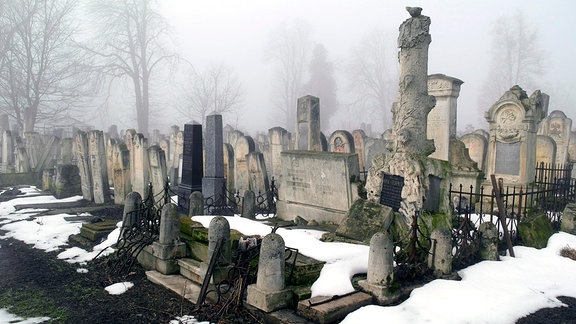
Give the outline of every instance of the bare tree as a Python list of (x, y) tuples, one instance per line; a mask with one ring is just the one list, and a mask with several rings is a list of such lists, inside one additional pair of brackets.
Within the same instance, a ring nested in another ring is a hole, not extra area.
[(538, 31), (532, 26), (526, 23), (524, 16), (520, 14), (512, 16), (502, 16), (497, 19), (492, 33), (491, 62), (488, 75), (479, 100), (479, 107), (483, 113), (506, 91), (516, 84), (525, 89), (534, 89), (538, 86), (536, 82), (540, 80), (544, 70), (544, 52), (539, 44)]
[(389, 41), (383, 31), (375, 30), (368, 34), (358, 46), (353, 50), (349, 64), (347, 68), (348, 82), (348, 89), (351, 95), (351, 101), (348, 105), (352, 110), (367, 112), (368, 120), (376, 120), (380, 122), (379, 126), (386, 130), (391, 124), (392, 119), (391, 112), (391, 107), (398, 93), (398, 70), (396, 62), (396, 56), (391, 54), (394, 43)]
[(198, 73), (192, 73), (190, 84), (186, 86), (184, 90), (185, 104), (177, 110), (185, 117), (192, 120), (198, 117), (203, 124), (207, 115), (211, 113), (215, 113), (223, 115), (233, 113), (238, 109), (243, 99), (244, 93), (240, 83), (234, 74), (232, 68), (222, 65), (211, 65), (205, 71)]
[(296, 120), (297, 98), (302, 95), (302, 88), (305, 70), (309, 60), (312, 43), (310, 39), (310, 28), (308, 24), (303, 21), (297, 21), (294, 25), (290, 26), (286, 24), (282, 25), (270, 35), (270, 39), (266, 52), (265, 58), (277, 64), (277, 70), (274, 85), (275, 88), (273, 101), (276, 106), (281, 118), (286, 122), (285, 129), (292, 130), (295, 128)]
[(128, 78), (134, 92), (136, 118), (138, 131), (147, 134), (149, 130), (151, 98), (154, 76), (163, 63), (167, 63), (172, 59), (176, 58), (175, 54), (167, 52), (165, 40), (169, 30), (165, 20), (155, 8), (152, 0), (93, 0), (88, 5), (88, 11), (92, 21), (92, 25), (96, 27), (96, 35), (86, 48), (95, 57), (97, 70), (104, 77), (101, 85), (107, 85), (109, 90), (113, 82)]
[(3, 45), (0, 49), (2, 56), (0, 63), (0, 110), (8, 114), (17, 124), (21, 131), (33, 131), (38, 120), (46, 121), (67, 112), (86, 95), (87, 79), (85, 73), (84, 59), (79, 48), (75, 45), (74, 38), (78, 29), (73, 23), (73, 17), (77, 2), (73, 0), (52, 1), (48, 0), (9, 0), (2, 3), (1, 32)]

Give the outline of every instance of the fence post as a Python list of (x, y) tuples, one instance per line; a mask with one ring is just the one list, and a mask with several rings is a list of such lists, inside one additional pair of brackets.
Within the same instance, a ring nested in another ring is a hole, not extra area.
[(496, 200), (498, 207), (499, 219), (502, 225), (504, 236), (504, 240), (506, 241), (510, 255), (510, 256), (515, 257), (515, 256), (511, 240), (508, 231), (504, 206), (502, 199), (500, 195), (501, 187), (499, 187), (494, 174), (492, 174), (491, 179), (493, 190)]

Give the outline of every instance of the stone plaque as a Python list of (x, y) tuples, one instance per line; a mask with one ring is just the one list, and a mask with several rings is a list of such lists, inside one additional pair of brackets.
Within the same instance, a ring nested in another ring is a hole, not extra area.
[(399, 211), (402, 200), (401, 194), (404, 183), (404, 178), (400, 176), (389, 174), (384, 173), (382, 181), (382, 188), (380, 198), (380, 204), (391, 207), (395, 212)]
[(496, 149), (495, 170), (497, 174), (519, 175), (520, 169), (520, 142), (512, 143), (508, 143), (496, 142)]

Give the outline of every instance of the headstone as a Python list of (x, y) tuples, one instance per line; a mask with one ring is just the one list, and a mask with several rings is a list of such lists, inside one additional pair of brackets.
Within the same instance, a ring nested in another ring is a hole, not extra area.
[(106, 154), (104, 140), (104, 135), (102, 131), (93, 130), (88, 132), (87, 136), (88, 140), (88, 149), (90, 169), (92, 175), (93, 197), (94, 202), (98, 204), (104, 204), (109, 198), (109, 189), (106, 159)]
[(283, 238), (279, 235), (275, 233), (270, 233), (263, 238), (261, 245), (256, 284), (248, 285), (246, 301), (249, 305), (253, 306), (266, 312), (270, 312), (290, 306), (292, 297), (292, 291), (285, 288), (285, 253), (284, 255), (285, 246)]
[(123, 204), (126, 196), (130, 192), (132, 187), (131, 183), (130, 168), (130, 152), (125, 144), (116, 142), (113, 146), (112, 157), (112, 175), (114, 191), (114, 204)]
[(131, 157), (130, 166), (132, 177), (131, 176), (132, 190), (140, 193), (144, 197), (148, 197), (149, 179), (149, 169), (148, 146), (147, 140), (142, 133), (138, 133), (132, 136)]
[(536, 160), (537, 165), (543, 162), (545, 165), (552, 166), (556, 163), (557, 145), (553, 138), (549, 136), (543, 135), (537, 135)]
[(142, 199), (141, 195), (137, 192), (131, 192), (126, 195), (125, 200), (123, 212), (123, 219), (122, 223), (121, 232), (119, 236), (119, 240), (124, 239), (127, 231), (131, 231), (138, 223), (138, 211), (142, 206)]
[(166, 194), (168, 193), (164, 193), (164, 188), (166, 184), (167, 178), (166, 160), (164, 152), (158, 145), (153, 145), (148, 148), (149, 170), (149, 174), (150, 182), (152, 185), (152, 194), (156, 201), (162, 193)]
[(202, 191), (203, 161), (202, 125), (195, 123), (193, 124), (185, 124), (184, 128), (183, 137), (182, 171), (181, 179), (178, 188), (178, 204), (187, 211), (189, 207), (189, 200), (190, 194), (194, 191)]
[[(178, 177), (179, 157), (182, 151), (183, 150), (178, 150), (182, 147), (177, 145), (177, 139), (179, 136), (180, 131), (178, 126), (174, 125), (170, 127), (169, 140), (169, 148), (166, 152), (167, 159), (168, 175), (174, 185), (178, 185)], [(180, 135), (181, 140), (183, 135), (181, 134)], [(180, 141), (183, 143), (183, 140)]]
[(269, 141), (270, 163), (266, 165), (268, 166), (269, 175), (277, 177), (281, 174), (281, 152), (289, 149), (290, 137), (290, 133), (283, 128), (279, 127), (275, 127), (268, 130), (269, 137)]
[(352, 134), (354, 142), (354, 147), (355, 151), (358, 155), (360, 171), (363, 172), (367, 170), (366, 164), (365, 159), (366, 161), (365, 154), (365, 141), (367, 137), (364, 131), (360, 129), (352, 131)]
[(89, 201), (93, 201), (93, 195), (92, 176), (88, 145), (88, 137), (86, 133), (82, 131), (78, 131), (76, 135), (74, 140), (76, 159), (78, 167), (82, 185), (82, 191), (83, 199)]
[(14, 147), (12, 135), (10, 130), (4, 130), (2, 138), (2, 170), (0, 170), (3, 173), (12, 173), (8, 171), (12, 169), (15, 163), (14, 156)]
[(228, 143), (232, 145), (234, 149), (235, 151), (236, 149), (237, 142), (240, 138), (244, 137), (244, 133), (241, 132), (237, 130), (232, 130), (228, 132)]
[(71, 164), (75, 163), (75, 160), (73, 152), (74, 141), (73, 138), (63, 138), (60, 143), (61, 146), (59, 164)]
[(569, 146), (572, 124), (572, 120), (565, 115), (562, 111), (554, 110), (556, 111), (551, 112), (549, 116), (543, 119), (540, 124), (538, 134), (550, 136), (556, 144), (556, 157), (554, 163), (557, 165), (565, 165), (569, 160)]
[(250, 190), (246, 190), (244, 194), (242, 202), (242, 210), (241, 217), (249, 219), (255, 219), (255, 218), (256, 197), (254, 192)]
[(37, 165), (40, 158), (41, 153), (43, 152), (44, 146), (41, 135), (35, 132), (26, 132), (24, 135), (24, 143), (25, 147), (29, 160), (29, 165), (31, 169), (35, 169)]
[(234, 151), (231, 145), (227, 143), (223, 143), (223, 158), (224, 172), (224, 176), (226, 180), (226, 187), (229, 192), (236, 192), (234, 172), (235, 167), (234, 166), (235, 159), (234, 158)]
[[(135, 177), (135, 171), (133, 166), (132, 166), (134, 159), (133, 140), (137, 133), (134, 129), (129, 129), (125, 131), (124, 136), (124, 141), (128, 150), (129, 150), (129, 159), (131, 167), (130, 168), (130, 183), (132, 183), (132, 179), (136, 178)], [(131, 191), (133, 191), (131, 186)]]
[(263, 194), (268, 193), (269, 189), (269, 181), (263, 154), (259, 152), (252, 152), (247, 155), (247, 165), (249, 181), (249, 190), (253, 191), (256, 194)]
[(205, 171), (204, 176), (202, 179), (202, 192), (205, 198), (212, 197), (215, 202), (224, 200), (226, 196), (226, 181), (224, 177), (223, 143), (222, 124), (222, 116), (217, 114), (213, 114), (206, 116), (206, 132), (204, 152), (205, 152)]
[(191, 193), (189, 201), (190, 206), (188, 215), (191, 217), (194, 216), (203, 215), (204, 213), (204, 198), (201, 192), (197, 191), (195, 191)]
[(138, 261), (146, 268), (151, 268), (165, 275), (179, 273), (179, 267), (176, 258), (183, 258), (186, 254), (186, 248), (185, 243), (180, 242), (180, 216), (176, 211), (175, 204), (169, 203), (162, 207), (159, 229), (159, 240), (152, 243), (152, 245), (145, 247), (138, 256)]
[(347, 131), (343, 130), (338, 130), (333, 132), (328, 141), (329, 143), (329, 149), (331, 152), (346, 153), (355, 153), (354, 139), (351, 133)]
[(249, 176), (247, 166), (247, 155), (250, 153), (255, 151), (255, 146), (254, 142), (252, 138), (248, 136), (244, 136), (237, 139), (235, 150), (234, 148), (235, 160), (234, 164), (235, 166), (235, 188), (241, 192), (241, 193), (249, 189)]
[(457, 124), (457, 99), (459, 95), (461, 84), (464, 82), (458, 79), (441, 74), (433, 74), (428, 77), (428, 93), (436, 98), (436, 104), (428, 114), (427, 119), (427, 138), (434, 141), (435, 151), (429, 157), (446, 161), (450, 161), (450, 140), (456, 136)]
[(434, 253), (428, 256), (428, 265), (430, 269), (433, 269), (435, 274), (439, 276), (444, 275), (450, 274), (452, 271), (452, 237), (450, 229), (440, 228), (436, 228), (431, 234), (430, 238), (434, 245), (435, 245), (433, 249)]
[(370, 241), (370, 248), (368, 260), (368, 264), (367, 279), (359, 281), (358, 283), (363, 290), (374, 296), (379, 303), (385, 302), (391, 294), (388, 291), (394, 279), (394, 247), (390, 235), (386, 232), (378, 232), (373, 235)]
[(106, 155), (106, 160), (108, 179), (108, 183), (109, 187), (113, 187), (114, 186), (113, 177), (114, 172), (113, 169), (113, 154), (114, 148), (117, 142), (117, 139), (112, 137), (108, 137), (106, 141), (106, 149), (105, 147)]
[(107, 134), (108, 134), (108, 138), (114, 139), (118, 139), (120, 138), (117, 125), (112, 125), (110, 126), (109, 126)]
[(471, 159), (476, 162), (480, 170), (484, 170), (487, 152), (488, 138), (478, 133), (470, 133), (464, 135), (459, 138), (465, 145), (468, 150)]
[(78, 195), (82, 195), (82, 185), (80, 177), (79, 170), (77, 166), (72, 164), (60, 164), (55, 167), (55, 172), (53, 186), (53, 191), (54, 195), (57, 199), (61, 199)]
[[(501, 97), (489, 110), (485, 115), (490, 127), (490, 134), (486, 167), (486, 174), (494, 174), (499, 178), (503, 178), (505, 185), (523, 186), (533, 181), (535, 173), (536, 161), (536, 133), (538, 124), (542, 118), (545, 110), (543, 95), (537, 90), (529, 98), (519, 86), (514, 86)], [(487, 181), (487, 187), (492, 188)]]
[[(222, 216), (216, 216), (210, 221), (208, 233), (208, 261), (213, 257), (214, 253), (218, 253), (216, 263), (217, 266), (213, 274), (212, 281), (216, 283), (225, 277), (227, 268), (231, 262), (231, 252), (230, 229), (228, 220)], [(216, 251), (217, 243), (220, 239), (223, 239), (223, 243), (220, 251)]]
[(498, 230), (495, 225), (491, 222), (483, 222), (478, 229), (480, 241), (480, 256), (482, 260), (497, 261), (499, 260), (499, 254), (498, 250), (499, 236)]
[(154, 129), (152, 132), (151, 141), (151, 145), (155, 145), (159, 144), (160, 138), (160, 131), (158, 129)]
[(297, 111), (297, 119), (295, 145), (296, 143), (295, 149), (300, 150), (323, 151), (321, 138), (319, 98), (311, 96), (306, 96), (298, 98)]

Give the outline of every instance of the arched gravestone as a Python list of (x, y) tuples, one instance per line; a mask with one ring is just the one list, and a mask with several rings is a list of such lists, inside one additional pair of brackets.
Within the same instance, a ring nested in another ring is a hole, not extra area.
[(478, 168), (481, 170), (484, 170), (487, 152), (488, 140), (485, 136), (477, 133), (468, 133), (459, 138), (464, 144), (468, 150), (471, 159), (478, 164)]
[(290, 139), (291, 137), (288, 131), (281, 127), (275, 127), (268, 130), (269, 140), (270, 162), (268, 166), (267, 164), (269, 175), (276, 177), (280, 176), (282, 170), (281, 165), (281, 152), (289, 149)]
[(539, 91), (535, 91), (529, 98), (520, 86), (514, 86), (501, 97), (489, 110), (485, 115), (490, 127), (490, 135), (486, 171), (489, 175), (494, 174), (498, 178), (502, 178), (506, 185), (526, 185), (534, 179), (536, 163), (536, 135), (537, 125), (543, 117), (545, 109), (543, 96)]
[(542, 135), (537, 135), (536, 161), (537, 165), (543, 162), (546, 166), (551, 166), (555, 163), (557, 150), (557, 146), (555, 141), (550, 136)]
[(366, 135), (364, 131), (360, 129), (352, 131), (352, 134), (354, 142), (354, 147), (355, 151), (358, 155), (360, 171), (362, 172), (366, 170), (365, 157), (365, 140), (367, 136)]
[(355, 153), (354, 139), (352, 134), (347, 131), (343, 130), (338, 130), (333, 132), (328, 141), (329, 143), (329, 147), (331, 152), (347, 153)]
[(540, 125), (538, 133), (540, 135), (546, 135), (552, 138), (552, 139), (556, 144), (556, 157), (554, 162), (558, 165), (563, 165), (567, 163), (569, 158), (569, 151), (570, 139), (572, 124), (572, 120), (565, 115), (562, 111), (556, 110), (551, 112), (549, 116), (543, 119)]

